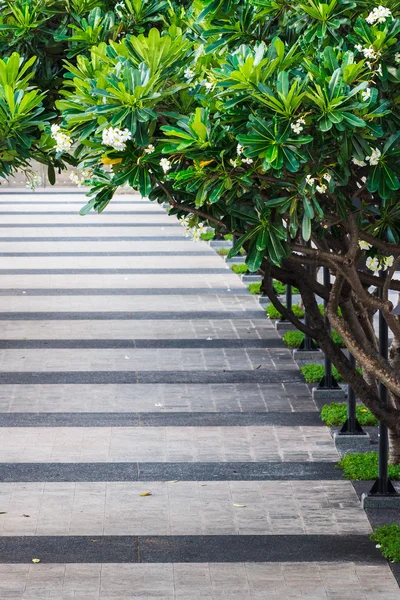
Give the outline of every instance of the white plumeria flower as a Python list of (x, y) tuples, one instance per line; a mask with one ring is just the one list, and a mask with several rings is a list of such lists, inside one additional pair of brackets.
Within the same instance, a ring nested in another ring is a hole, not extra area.
[(145, 149), (146, 150), (144, 150), (146, 154), (152, 154), (155, 150), (155, 148), (153, 144), (149, 144)]
[(185, 227), (188, 227), (189, 221), (189, 216), (184, 216), (186, 217), (181, 217), (179, 220), (180, 224)]
[(376, 68), (376, 73), (382, 77), (383, 75), (382, 70), (382, 66), (380, 63), (377, 69)]
[(242, 155), (243, 151), (243, 146), (241, 144), (237, 144), (237, 150), (236, 148), (237, 154), (238, 156)]
[(377, 165), (379, 163), (379, 159), (381, 155), (381, 153), (379, 149), (372, 149), (372, 152), (370, 156), (367, 156), (365, 160), (368, 161), (371, 166), (373, 165)]
[(195, 72), (189, 67), (187, 67), (184, 72), (184, 76), (185, 78), (190, 80), (191, 79), (195, 76)]
[(361, 250), (369, 250), (372, 246), (371, 244), (363, 240), (359, 240), (358, 245)]
[(379, 272), (382, 268), (377, 257), (368, 257), (366, 261), (366, 265), (367, 267), (368, 268), (375, 273)]
[(304, 124), (305, 124), (305, 119), (303, 117), (299, 117), (297, 120), (297, 123)]
[(237, 159), (230, 159), (230, 161), (229, 161), (231, 165), (235, 168), (238, 166), (238, 162)]
[(371, 11), (366, 19), (367, 23), (371, 25), (377, 23), (384, 23), (387, 19), (392, 17), (391, 11), (387, 8), (381, 5), (376, 7)]
[(330, 182), (332, 178), (330, 174), (328, 172), (326, 173), (322, 176), (324, 180), (325, 179), (328, 183)]
[(383, 270), (387, 270), (387, 268), (393, 267), (394, 257), (392, 254), (391, 256), (387, 256), (383, 257), (383, 262), (385, 269)]
[(361, 92), (362, 100), (365, 102), (371, 98), (371, 88), (367, 88)]
[(299, 122), (295, 122), (297, 123), (291, 123), (291, 125), (290, 126), (294, 133), (295, 133), (298, 135), (300, 134), (303, 129), (303, 128)]
[(126, 147), (126, 142), (131, 139), (132, 136), (130, 131), (126, 128), (123, 130), (117, 128), (110, 127), (103, 130), (102, 135), (102, 143), (113, 148), (118, 151), (123, 151)]
[(162, 158), (160, 161), (160, 165), (164, 172), (165, 173), (166, 173), (171, 169), (171, 165), (170, 161), (166, 158)]
[(249, 158), (243, 158), (242, 161), (243, 163), (248, 164), (253, 164), (254, 160), (253, 162), (253, 159)]
[(124, 2), (120, 1), (115, 6), (115, 11), (118, 16), (118, 17), (122, 18), (123, 16), (123, 14), (120, 9), (125, 10), (126, 10), (126, 6)]
[(27, 180), (25, 187), (30, 190), (35, 191), (37, 187), (41, 185), (42, 183), (42, 179), (39, 175), (35, 174)]
[(400, 64), (400, 52), (398, 52), (397, 54), (396, 52), (394, 59), (397, 64)]
[(324, 184), (319, 184), (321, 185), (316, 185), (316, 190), (320, 193), (322, 194), (326, 192), (327, 190), (327, 186)]
[(363, 46), (360, 44), (356, 44), (355, 46), (355, 50), (356, 48), (360, 53), (363, 50)]
[(315, 180), (311, 175), (307, 175), (305, 179), (306, 183), (307, 184), (311, 186), (313, 185)]
[(376, 546), (377, 549), (380, 549), (381, 547), (380, 543), (379, 545), (378, 543)]
[(211, 81), (207, 80), (203, 80), (202, 84), (205, 86), (207, 91), (210, 91), (213, 87), (213, 83)]
[(61, 131), (61, 127), (57, 124), (53, 124), (51, 127), (51, 136), (56, 142), (56, 148), (55, 146), (57, 152), (66, 152), (70, 150), (72, 145), (72, 140), (70, 136), (65, 133)]
[(353, 163), (358, 166), (362, 167), (366, 166), (366, 162), (365, 162), (362, 160), (356, 159), (358, 158), (353, 157), (352, 160)]
[(375, 51), (375, 50), (372, 45), (370, 46), (362, 49), (362, 53), (363, 52), (365, 58), (370, 59), (376, 60), (380, 55), (382, 53), (379, 51)]

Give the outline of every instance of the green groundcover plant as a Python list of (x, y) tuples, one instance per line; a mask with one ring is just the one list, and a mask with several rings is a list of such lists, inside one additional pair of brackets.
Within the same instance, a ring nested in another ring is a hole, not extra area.
[[(340, 460), (337, 465), (338, 468), (343, 469), (343, 477), (347, 479), (356, 480), (375, 480), (378, 476), (378, 456), (377, 452), (369, 452), (367, 453), (349, 453)], [(389, 477), (393, 480), (400, 480), (400, 465), (389, 465)]]
[[(323, 406), (321, 410), (321, 419), (329, 426), (340, 426), (344, 424), (347, 418), (347, 403), (337, 403), (333, 402)], [(364, 406), (356, 406), (356, 415), (359, 423), (363, 426), (377, 426), (378, 422), (374, 415)]]
[[(270, 319), (279, 319), (282, 317), (282, 313), (277, 309), (275, 307), (272, 303), (266, 309), (267, 314)], [(293, 304), (292, 306), (292, 310), (295, 315), (300, 318), (304, 318), (304, 309), (303, 309), (298, 305), (300, 304)]]
[[(399, 85), (400, 79), (399, 6), (396, 0), (386, 0), (380, 7), (370, 1), (332, 0), (328, 5), (318, 0), (299, 0), (290, 4), (266, 0), (198, 0), (183, 2), (126, 0), (119, 2), (80, 0), (6, 0), (0, 18), (0, 45), (5, 65), (18, 51), (22, 81), (0, 79), (0, 172), (7, 176), (20, 167), (28, 169), (29, 156), (50, 164), (50, 179), (69, 162), (77, 167), (73, 180), (90, 188), (82, 214), (105, 209), (119, 187), (127, 185), (156, 202), (167, 202), (190, 236), (197, 241), (206, 225), (214, 228), (217, 236), (235, 235), (230, 258), (245, 248), (248, 270), (264, 273), (262, 289), (275, 307), (301, 331), (313, 337), (366, 406), (390, 428), (392, 461), (400, 462), (400, 323), (388, 296), (389, 290), (400, 290), (400, 282), (393, 277), (400, 264), (400, 170)], [(273, 278), (298, 288), (310, 319), (305, 323), (282, 305), (273, 287)], [(380, 309), (394, 337), (388, 361), (380, 356), (370, 319)], [(329, 325), (336, 330), (369, 377), (364, 378), (330, 337)], [(326, 266), (335, 277), (329, 290), (318, 282), (315, 271)], [(390, 403), (385, 407), (379, 400), (377, 383), (383, 383), (389, 389)], [(323, 316), (317, 307), (316, 294), (328, 302)]]
[[(287, 331), (283, 337), (283, 342), (290, 348), (298, 348), (303, 341), (305, 336), (302, 332), (298, 331)], [(334, 329), (331, 333), (333, 341), (341, 347), (345, 347), (343, 341), (341, 337)]]
[(248, 266), (245, 264), (232, 264), (231, 268), (234, 273), (239, 274), (244, 274), (248, 272)]
[(394, 523), (377, 527), (370, 537), (371, 541), (375, 542), (377, 548), (379, 548), (385, 558), (393, 562), (400, 562), (400, 526)]

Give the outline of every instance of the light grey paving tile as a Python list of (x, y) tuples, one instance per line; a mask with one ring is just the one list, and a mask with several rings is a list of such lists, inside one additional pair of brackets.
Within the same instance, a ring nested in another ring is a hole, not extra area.
[[(258, 302), (252, 296), (238, 295), (225, 296), (211, 295), (195, 295), (190, 296), (178, 295), (168, 295), (168, 302), (163, 295), (136, 295), (132, 296), (124, 295), (109, 295), (95, 296), (91, 295), (69, 296), (67, 290), (65, 295), (54, 296), (50, 295), (33, 296), (23, 295), (10, 297), (6, 296), (0, 296), (0, 312), (58, 312), (62, 311), (75, 312), (112, 312), (127, 311), (131, 312), (154, 311), (163, 313), (168, 312), (188, 312), (195, 311), (199, 312), (212, 311), (229, 311), (260, 310), (260, 320), (264, 325), (270, 322), (265, 318)], [(232, 327), (236, 324), (233, 320)], [(276, 338), (280, 340), (276, 332)]]
[[(369, 523), (350, 482), (284, 482), (280, 481), (254, 482), (191, 482), (176, 482), (42, 483), (0, 483), (0, 508), (5, 514), (0, 514), (0, 534), (8, 536), (21, 535), (249, 535), (364, 534), (372, 532)], [(337, 505), (338, 492), (343, 499), (342, 506)], [(148, 490), (152, 496), (143, 497), (139, 495)]]
[(229, 273), (230, 269), (222, 260), (217, 260), (215, 255), (193, 257), (181, 255), (173, 256), (153, 256), (149, 255), (140, 257), (127, 255), (127, 256), (53, 256), (36, 257), (0, 257), (0, 269), (52, 269), (157, 269), (187, 269), (189, 277), (191, 269), (213, 269), (217, 268), (224, 269)]
[[(156, 564), (51, 565), (46, 564), (30, 565), (0, 565), (0, 598), (15, 598), (19, 600), (36, 600), (40, 598), (94, 600), (124, 600), (128, 599), (143, 600), (188, 600), (208, 598), (214, 600), (306, 600), (399, 600), (400, 592), (388, 566), (348, 563), (302, 563), (272, 563)], [(367, 583), (372, 577), (375, 581), (375, 590), (372, 595)], [(52, 591), (51, 584), (56, 578), (60, 582)], [(51, 583), (47, 588), (42, 585), (47, 580)]]
[(292, 434), (281, 438), (281, 428), (267, 426), (263, 427), (158, 427), (136, 428), (127, 427), (111, 428), (25, 428), (21, 427), (3, 428), (0, 440), (0, 462), (181, 462), (270, 461), (274, 462), (289, 461), (336, 461), (338, 455), (328, 430), (321, 427), (286, 427)]
[[(245, 349), (197, 349), (193, 348), (177, 349), (168, 348), (152, 349), (59, 349), (55, 348), (49, 349), (14, 349), (0, 350), (0, 372), (38, 372), (87, 371), (95, 372), (105, 371), (196, 371), (215, 370), (219, 371), (234, 370), (255, 370), (264, 369), (275, 370), (269, 351), (262, 349), (249, 350)], [(296, 365), (292, 362), (286, 368), (297, 369)]]
[(252, 412), (279, 411), (284, 412), (317, 410), (306, 385), (298, 383), (298, 396), (286, 394), (283, 384), (260, 385), (256, 384), (131, 384), (109, 385), (68, 384), (6, 385), (0, 386), (0, 412), (150, 412), (238, 412), (245, 411)]
[(37, 274), (33, 275), (0, 275), (0, 284), (3, 289), (10, 288), (26, 289), (51, 288), (61, 289), (76, 288), (84, 289), (91, 288), (125, 288), (129, 289), (146, 288), (188, 288), (193, 289), (206, 287), (230, 290), (235, 289), (243, 289), (243, 285), (239, 277), (235, 276), (230, 270), (224, 274), (193, 274), (189, 277), (185, 274), (159, 274), (155, 275), (147, 274), (132, 275), (128, 274), (69, 274), (57, 275), (49, 274), (41, 275)]

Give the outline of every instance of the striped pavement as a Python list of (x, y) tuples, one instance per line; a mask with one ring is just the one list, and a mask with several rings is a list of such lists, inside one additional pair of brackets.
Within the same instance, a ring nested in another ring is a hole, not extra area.
[(64, 190), (60, 193), (4, 193), (0, 195), (0, 588), (0, 599), (40, 600), (400, 600), (400, 592), (388, 566), (369, 539), (371, 527), (350, 482), (343, 480), (334, 465), (338, 457), (328, 429), (321, 425), (315, 405), (294, 361), (258, 304), (224, 262), (206, 243), (196, 244), (185, 238), (179, 224), (160, 207), (133, 195), (118, 195), (104, 214), (81, 217), (77, 212), (84, 203), (84, 195)]

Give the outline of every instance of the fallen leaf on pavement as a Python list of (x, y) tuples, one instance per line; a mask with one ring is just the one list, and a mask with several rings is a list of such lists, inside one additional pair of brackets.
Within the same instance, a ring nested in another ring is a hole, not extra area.
[(27, 514), (23, 514), (22, 517), (26, 517), (28, 518), (31, 516)]
[(142, 493), (139, 495), (143, 497), (150, 496), (152, 495), (152, 492), (145, 492), (143, 493)]
[(33, 558), (32, 561), (34, 563), (39, 563), (40, 561), (41, 560), (37, 558)]
[(242, 504), (233, 504), (233, 507), (238, 508), (243, 508), (247, 506), (243, 504)]

